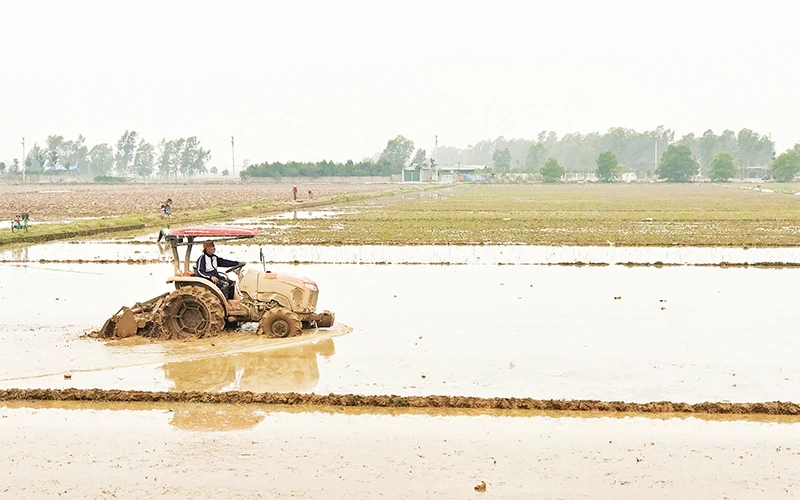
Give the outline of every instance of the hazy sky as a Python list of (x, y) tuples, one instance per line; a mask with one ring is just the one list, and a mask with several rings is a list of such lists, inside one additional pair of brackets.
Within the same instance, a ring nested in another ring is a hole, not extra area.
[(60, 134), (71, 140), (81, 132), (89, 143), (115, 143), (125, 129), (134, 129), (149, 141), (195, 135), (213, 152), (211, 165), (230, 166), (230, 135), (235, 136), (237, 165), (246, 157), (250, 162), (362, 158), (382, 149), (388, 139), (402, 133), (429, 150), (437, 133), (441, 145), (465, 146), (495, 136), (532, 138), (544, 128), (558, 133), (604, 131), (615, 125), (645, 130), (664, 125), (683, 133), (746, 127), (772, 135), (780, 152), (800, 140), (800, 7), (793, 1), (503, 1), (483, 2), (454, 1), (212, 2), (190, 1), (27, 1), (1, 2), (2, 35), (0, 55), (0, 162), (21, 156), (20, 138), (43, 144), (47, 135)]

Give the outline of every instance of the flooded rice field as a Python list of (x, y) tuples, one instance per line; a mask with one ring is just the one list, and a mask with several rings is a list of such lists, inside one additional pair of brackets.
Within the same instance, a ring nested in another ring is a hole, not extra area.
[(259, 337), (247, 330), (234, 335), (194, 342), (102, 341), (82, 337), (123, 305), (133, 305), (170, 289), (163, 281), (171, 272), (171, 264), (1, 264), (0, 301), (11, 306), (0, 319), (0, 388), (91, 388), (151, 390), (235, 390), (333, 393), (509, 397), (688, 402), (800, 401), (800, 367), (793, 361), (800, 342), (795, 333), (800, 314), (789, 291), (800, 275), (800, 269), (725, 269), (709, 267), (622, 267), (334, 265), (269, 265), (270, 270), (310, 277), (320, 286), (319, 307), (336, 312), (336, 327), (305, 337), (277, 341)]
[(800, 456), (800, 426), (794, 420), (773, 417), (766, 420), (730, 419), (611, 417), (602, 414), (583, 419), (559, 414), (521, 416), (510, 412), (479, 414), (399, 410), (365, 413), (358, 410), (307, 410), (293, 408), (191, 404), (141, 406), (126, 404), (49, 403), (9, 403), (0, 408), (0, 437), (5, 445), (0, 455), (3, 477), (0, 496), (11, 498), (38, 498), (57, 495), (69, 498), (286, 498), (492, 498), (513, 499), (604, 498), (627, 499), (658, 498), (796, 498), (800, 481), (795, 466)]
[[(137, 241), (56, 243), (5, 250), (0, 255), (0, 302), (0, 389), (118, 389), (136, 391), (203, 391), (223, 396), (242, 391), (282, 393), (477, 397), (684, 403), (800, 401), (800, 366), (794, 359), (800, 345), (796, 330), (800, 315), (792, 290), (800, 275), (800, 268), (713, 267), (720, 263), (800, 262), (796, 249), (553, 247), (264, 247), (270, 270), (309, 277), (321, 287), (318, 307), (336, 312), (336, 326), (285, 339), (260, 338), (250, 324), (228, 335), (189, 342), (129, 339), (106, 341), (84, 337), (120, 308), (170, 290), (165, 280), (172, 272), (169, 255), (146, 235)], [(579, 412), (186, 403), (119, 403), (22, 400), (0, 402), (0, 478), (0, 497), (33, 498), (58, 495), (68, 498), (276, 498), (462, 498), (474, 495), (489, 498), (791, 498), (797, 496), (800, 480), (795, 468), (800, 452), (800, 421), (797, 416), (660, 414), (653, 416), (587, 411)], [(221, 256), (257, 263), (258, 247), (220, 245)], [(590, 267), (547, 265), (580, 262), (611, 265)], [(627, 266), (630, 262), (679, 264), (675, 266)]]

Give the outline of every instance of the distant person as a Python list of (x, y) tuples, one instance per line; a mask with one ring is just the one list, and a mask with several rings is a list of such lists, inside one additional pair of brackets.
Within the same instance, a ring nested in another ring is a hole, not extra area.
[(308, 192), (308, 198), (311, 199), (313, 198), (312, 192), (313, 191), (309, 189)]
[(297, 199), (297, 195), (298, 191), (297, 186), (293, 186), (292, 192), (293, 194), (294, 201), (298, 200)]
[(161, 206), (161, 214), (164, 216), (171, 216), (171, 208), (172, 202), (171, 198), (168, 198)]
[(213, 282), (222, 292), (226, 299), (233, 300), (235, 288), (233, 282), (218, 271), (218, 266), (230, 268), (239, 265), (240, 262), (220, 258), (215, 255), (215, 245), (213, 241), (205, 241), (203, 244), (203, 252), (198, 259), (196, 265), (196, 274)]

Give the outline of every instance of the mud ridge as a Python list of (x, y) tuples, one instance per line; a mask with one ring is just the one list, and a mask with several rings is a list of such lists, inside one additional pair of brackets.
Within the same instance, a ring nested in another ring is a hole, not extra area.
[(21, 401), (28, 400), (53, 401), (206, 403), (219, 404), (251, 404), (397, 408), (462, 408), (549, 411), (589, 411), (594, 412), (663, 413), (732, 414), (800, 415), (800, 405), (788, 402), (734, 403), (708, 402), (693, 404), (674, 402), (627, 403), (619, 401), (579, 400), (540, 400), (529, 398), (490, 398), (451, 396), (416, 396), (333, 394), (326, 395), (291, 393), (226, 392), (222, 393), (198, 392), (163, 392), (87, 389), (0, 389), (0, 401)]
[(147, 228), (146, 224), (142, 223), (119, 226), (113, 226), (73, 231), (66, 231), (57, 233), (37, 234), (29, 234), (21, 235), (12, 241), (0, 243), (0, 245), (14, 243), (35, 243), (67, 239), (93, 235), (128, 231)]
[[(590, 267), (600, 267), (621, 266), (630, 268), (639, 267), (653, 267), (657, 268), (670, 267), (702, 267), (727, 268), (760, 268), (765, 269), (800, 268), (800, 262), (744, 262), (740, 263), (730, 262), (708, 263), (666, 263), (658, 261), (654, 262), (578, 262), (499, 262), (488, 265), (507, 266)], [(463, 266), (472, 264), (465, 262), (417, 262), (403, 261), (399, 262), (383, 261), (368, 262), (364, 261), (309, 261), (292, 260), (290, 261), (266, 261), (266, 265), (372, 265), (387, 266), (391, 265), (410, 266)], [(51, 264), (119, 264), (138, 265), (157, 264), (167, 262), (167, 260), (141, 258), (129, 259), (40, 259), (36, 260), (18, 259), (0, 259), (0, 263), (6, 263), (23, 264), (28, 263)], [(261, 264), (254, 261), (249, 264)]]

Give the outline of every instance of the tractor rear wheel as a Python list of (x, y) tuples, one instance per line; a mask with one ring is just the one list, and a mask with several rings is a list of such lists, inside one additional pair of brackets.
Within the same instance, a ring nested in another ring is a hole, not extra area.
[(172, 339), (178, 339), (199, 338), (215, 336), (221, 333), (225, 326), (225, 318), (223, 306), (219, 298), (207, 287), (191, 285), (182, 287), (171, 293), (165, 301), (160, 314), (160, 324), (163, 334)]
[(259, 322), (258, 332), (269, 337), (278, 338), (285, 338), (291, 336), (296, 336), (302, 334), (302, 324), (297, 314), (286, 308), (274, 308), (269, 310), (264, 314)]

